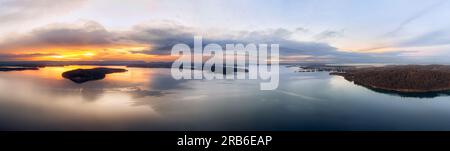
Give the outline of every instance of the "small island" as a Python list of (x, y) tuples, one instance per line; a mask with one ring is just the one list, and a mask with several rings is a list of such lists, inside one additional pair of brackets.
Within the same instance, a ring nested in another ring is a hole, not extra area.
[(338, 75), (343, 76), (346, 80), (354, 82), (355, 84), (364, 86), (369, 88), (400, 92), (409, 93), (418, 93), (435, 92), (446, 91), (450, 90), (450, 66), (444, 65), (393, 65), (391, 66), (377, 67), (357, 68), (349, 70), (342, 72), (333, 72), (329, 74), (334, 75)]
[(100, 80), (105, 78), (106, 74), (125, 72), (128, 71), (124, 69), (110, 68), (96, 68), (92, 69), (78, 69), (65, 72), (62, 75), (63, 77), (72, 81), (79, 84), (90, 81), (96, 80)]
[(0, 71), (3, 72), (13, 71), (17, 71), (32, 70), (39, 70), (39, 68), (35, 67), (0, 67)]

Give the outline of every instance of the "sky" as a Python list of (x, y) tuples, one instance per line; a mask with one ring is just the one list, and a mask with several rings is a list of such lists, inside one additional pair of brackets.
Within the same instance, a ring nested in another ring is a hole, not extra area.
[(234, 43), (259, 43), (280, 44), (281, 62), (314, 62), (349, 63), (450, 63), (450, 1), (446, 0), (314, 0), (127, 0), (72, 0), (68, 1), (46, 0), (0, 0), (0, 61), (48, 60), (53, 61), (124, 60), (155, 61), (169, 61), (175, 59), (170, 53), (171, 47), (178, 43), (192, 44), (194, 36), (203, 36), (204, 42), (221, 44)]

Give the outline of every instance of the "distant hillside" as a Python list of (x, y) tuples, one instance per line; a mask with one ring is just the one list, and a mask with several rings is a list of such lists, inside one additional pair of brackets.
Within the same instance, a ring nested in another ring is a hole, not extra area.
[(397, 91), (402, 92), (430, 92), (450, 90), (450, 66), (442, 65), (407, 65), (403, 66), (390, 66), (380, 67), (360, 68), (349, 70), (344, 73), (331, 73), (331, 74), (343, 76), (346, 80), (352, 81), (356, 84), (368, 87), (380, 89)]

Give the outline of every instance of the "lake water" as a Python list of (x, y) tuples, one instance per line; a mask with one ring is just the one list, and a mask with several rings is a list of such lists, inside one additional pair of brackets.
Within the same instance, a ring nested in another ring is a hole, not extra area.
[(249, 80), (183, 80), (179, 81), (172, 79), (169, 69), (136, 68), (127, 68), (128, 72), (111, 74), (103, 80), (89, 82), (82, 84), (77, 84), (61, 77), (62, 72), (79, 68), (94, 68), (90, 66), (67, 66), (65, 67), (48, 67), (35, 71), (0, 72), (0, 130), (7, 130), (302, 130), (450, 130), (450, 97), (445, 95), (426, 97), (408, 97), (378, 92), (356, 85), (338, 76), (330, 76), (327, 72), (305, 73), (295, 72), (295, 68), (280, 67), (280, 84), (278, 89), (273, 91), (259, 91), (259, 81)]

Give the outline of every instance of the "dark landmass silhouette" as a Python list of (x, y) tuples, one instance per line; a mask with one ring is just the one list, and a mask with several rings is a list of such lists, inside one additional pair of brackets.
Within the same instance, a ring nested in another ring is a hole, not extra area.
[(152, 62), (148, 63), (136, 63), (125, 65), (128, 67), (145, 68), (171, 68), (172, 66), (172, 62)]
[(128, 71), (124, 69), (112, 68), (96, 68), (92, 69), (78, 69), (65, 72), (62, 75), (63, 77), (72, 81), (79, 84), (90, 81), (96, 80), (100, 80), (105, 78), (106, 74), (117, 73), (121, 72), (125, 72)]
[[(151, 63), (144, 63), (127, 65), (127, 67), (146, 68), (172, 68), (172, 63), (170, 62), (155, 62)], [(217, 71), (220, 71), (220, 68), (222, 69), (222, 73), (225, 74), (240, 72), (249, 72), (249, 70), (245, 68), (241, 68), (236, 66), (232, 67), (233, 66), (226, 66), (226, 64), (221, 65), (223, 66), (217, 66), (218, 70)], [(209, 70), (207, 69), (203, 69), (203, 67), (186, 66), (187, 69), (196, 70)], [(216, 64), (211, 67), (211, 70), (212, 72), (216, 72)], [(181, 65), (179, 70), (183, 69), (183, 65)]]
[[(0, 61), (0, 66), (7, 66), (28, 67), (32, 68), (43, 67), (66, 66), (73, 65), (82, 65), (103, 66), (123, 66), (135, 68), (172, 68), (172, 62), (155, 62), (133, 61), (4, 61)], [(227, 74), (239, 72), (248, 72), (249, 70), (243, 67), (232, 66), (228, 66), (224, 65), (217, 67), (222, 68), (223, 74)], [(196, 67), (190, 66), (192, 67), (187, 67), (193, 70), (201, 70), (203, 67)], [(212, 72), (216, 72), (215, 65), (212, 68)]]
[[(239, 72), (249, 72), (249, 70), (245, 68), (240, 68), (236, 66), (232, 67), (222, 66), (218, 66), (217, 68), (220, 70), (217, 71), (220, 71), (221, 68), (222, 69), (222, 73), (225, 74), (229, 74), (230, 72), (234, 73)], [(212, 72), (216, 72), (216, 70), (216, 66), (214, 64), (211, 69)]]
[(357, 68), (345, 71), (346, 72), (333, 72), (329, 74), (334, 75), (338, 75), (343, 76), (346, 80), (354, 82), (355, 84), (370, 88), (370, 89), (379, 91), (384, 90), (382, 91), (400, 92), (404, 95), (407, 93), (413, 93), (417, 94), (419, 93), (440, 92), (438, 93), (449, 91), (450, 89), (450, 66), (444, 65), (397, 65), (395, 66), (374, 67), (364, 68)]
[(169, 62), (154, 62), (134, 61), (0, 61), (0, 66), (7, 66), (28, 67), (44, 67), (59, 66), (80, 65), (84, 65), (103, 66), (123, 66), (134, 65), (155, 64), (169, 64)]
[(39, 70), (39, 68), (35, 67), (0, 67), (0, 71), (3, 72), (13, 71), (17, 71), (32, 70)]

